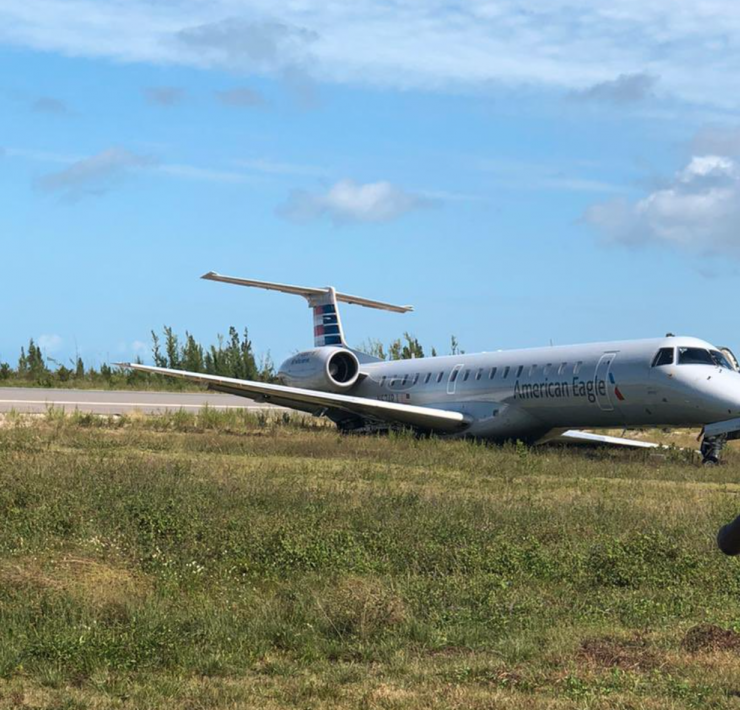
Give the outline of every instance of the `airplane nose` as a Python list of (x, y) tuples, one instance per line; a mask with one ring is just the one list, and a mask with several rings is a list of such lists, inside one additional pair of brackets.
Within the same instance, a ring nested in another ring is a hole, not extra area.
[(740, 416), (740, 374), (724, 370), (717, 374), (713, 374), (707, 378), (703, 376), (693, 382), (692, 388), (701, 398), (701, 407), (720, 419), (726, 419)]
[(728, 373), (729, 377), (728, 380), (719, 382), (722, 394), (722, 399), (728, 415), (734, 417), (740, 416), (740, 373)]
[(710, 417), (715, 421), (740, 417), (740, 373), (724, 369), (720, 370), (713, 368), (701, 368), (701, 374), (696, 371), (700, 368), (677, 368), (671, 380), (676, 386), (672, 393), (675, 398), (680, 399), (685, 397), (685, 401), (694, 408), (698, 408), (705, 416)]

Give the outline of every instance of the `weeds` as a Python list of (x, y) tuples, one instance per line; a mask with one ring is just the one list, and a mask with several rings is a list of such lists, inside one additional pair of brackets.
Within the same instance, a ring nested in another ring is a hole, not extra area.
[(103, 707), (127, 703), (134, 707), (481, 707), (541, 708), (552, 707), (732, 707), (740, 662), (735, 631), (740, 580), (735, 563), (715, 552), (713, 532), (735, 512), (738, 466), (732, 451), (727, 465), (705, 472), (679, 456), (654, 461), (641, 454), (486, 446), (464, 441), (420, 440), (401, 432), (385, 437), (341, 437), (314, 418), (253, 415), (235, 410), (143, 417), (99, 418), (49, 411), (44, 417), (8, 417), (0, 434), (0, 707)]

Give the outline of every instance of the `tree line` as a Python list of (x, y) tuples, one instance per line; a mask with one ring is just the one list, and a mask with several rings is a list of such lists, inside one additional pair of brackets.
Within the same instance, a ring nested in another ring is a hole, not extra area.
[[(273, 364), (268, 355), (257, 361), (246, 327), (241, 335), (233, 325), (226, 336), (218, 335), (215, 344), (206, 347), (200, 343), (188, 331), (182, 338), (175, 333), (171, 327), (164, 326), (161, 336), (152, 330), (151, 356), (155, 365), (166, 368), (188, 370), (227, 377), (265, 381), (274, 380), (275, 374)], [(0, 362), (0, 382), (7, 385), (15, 383), (49, 387), (74, 385), (116, 387), (153, 386), (179, 390), (188, 385), (182, 381), (137, 371), (127, 370), (104, 363), (97, 367), (84, 361), (80, 355), (66, 363), (59, 362), (45, 352), (32, 338), (27, 347), (22, 347), (15, 367), (6, 362)], [(142, 363), (141, 357), (137, 357), (136, 362)]]
[[(170, 327), (164, 326), (161, 334), (151, 331), (151, 358), (156, 366), (241, 379), (271, 382), (275, 380), (275, 368), (269, 354), (260, 358), (256, 356), (246, 327), (241, 334), (234, 326), (230, 327), (227, 336), (217, 335), (215, 344), (203, 345), (188, 331), (182, 338)], [(178, 390), (189, 385), (184, 381), (121, 368), (104, 363), (97, 367), (84, 361), (80, 355), (65, 363), (54, 360), (32, 338), (26, 346), (22, 347), (16, 365), (0, 361), (0, 384), (9, 385), (16, 384), (49, 387), (59, 386), (118, 387), (154, 387)], [(402, 337), (394, 340), (387, 345), (373, 338), (360, 345), (358, 349), (384, 360), (399, 360), (425, 357), (425, 351), (418, 339), (407, 332)], [(451, 354), (463, 353), (454, 335), (451, 340)], [(437, 355), (437, 350), (432, 347), (429, 352), (432, 357)], [(136, 362), (143, 363), (138, 356)]]

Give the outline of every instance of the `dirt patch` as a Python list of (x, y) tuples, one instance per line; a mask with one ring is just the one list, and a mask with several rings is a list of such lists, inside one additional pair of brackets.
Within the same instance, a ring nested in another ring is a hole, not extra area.
[(661, 656), (649, 643), (643, 636), (637, 635), (631, 638), (620, 638), (605, 636), (586, 639), (582, 642), (577, 655), (579, 659), (590, 665), (608, 668), (619, 668), (623, 670), (636, 670), (643, 671), (652, 670), (664, 664)]
[(694, 653), (720, 651), (740, 651), (740, 634), (711, 624), (700, 624), (689, 629), (684, 638), (681, 645), (684, 650)]

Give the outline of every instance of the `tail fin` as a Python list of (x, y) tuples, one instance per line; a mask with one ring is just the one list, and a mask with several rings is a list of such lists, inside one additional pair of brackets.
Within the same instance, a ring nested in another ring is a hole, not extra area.
[(337, 345), (347, 347), (337, 305), (336, 290), (332, 287), (328, 287), (326, 291), (320, 295), (307, 297), (309, 306), (313, 308), (314, 320), (314, 344), (316, 348), (327, 345)]
[(339, 313), (338, 302), (343, 302), (371, 308), (401, 313), (412, 311), (413, 306), (399, 306), (336, 292), (333, 287), (318, 288), (304, 287), (225, 276), (212, 272), (202, 275), (203, 279), (300, 295), (306, 299), (314, 314), (314, 345), (318, 347), (332, 345), (347, 347)]

